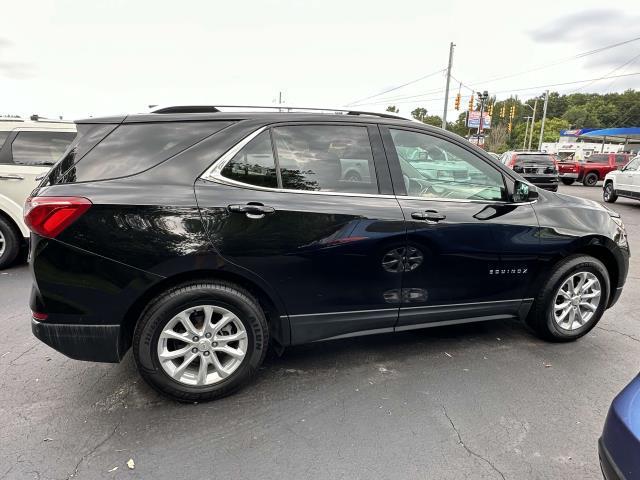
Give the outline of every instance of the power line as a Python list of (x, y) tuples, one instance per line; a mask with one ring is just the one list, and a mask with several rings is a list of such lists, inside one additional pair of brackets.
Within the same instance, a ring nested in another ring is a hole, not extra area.
[[(633, 57), (621, 65), (615, 68), (606, 74), (606, 76), (610, 75), (618, 71), (624, 67), (634, 62), (639, 58), (640, 58), (640, 54), (638, 54)], [(594, 80), (594, 81), (580, 87), (570, 93), (574, 93), (591, 85), (597, 81), (598, 80)]]
[(356, 100), (344, 105), (345, 106), (351, 106), (366, 100), (383, 95), (392, 91), (394, 91), (404, 87), (418, 82), (425, 79), (444, 72), (447, 68), (443, 68), (443, 69), (436, 71), (418, 78), (397, 86), (391, 88), (376, 94), (357, 100)]
[[(520, 88), (515, 88), (497, 91), (493, 91), (492, 94), (513, 92), (522, 91), (533, 91), (544, 88), (568, 85), (572, 85), (589, 82), (594, 82), (602, 80), (640, 75), (640, 72), (633, 72), (635, 73), (630, 73), (615, 75), (605, 76), (589, 79), (543, 85)], [(415, 100), (407, 101), (396, 101), (395, 103), (401, 104), (406, 103), (417, 103), (421, 101), (429, 101), (444, 100), (444, 96), (418, 99), (415, 97), (420, 97), (427, 94), (422, 95), (417, 95), (404, 97), (400, 97), (396, 100), (404, 100), (413, 98)], [(363, 103), (360, 105), (375, 105), (388, 103), (388, 100), (382, 99), (382, 100), (373, 102)], [(455, 96), (450, 96), (449, 99), (455, 98)]]
[(532, 72), (537, 71), (555, 66), (568, 61), (586, 57), (595, 54), (630, 43), (640, 40), (640, 36), (638, 36), (627, 40), (588, 51), (553, 61), (552, 63), (543, 65), (511, 74), (495, 77), (480, 81), (471, 82), (471, 85), (483, 84), (487, 82), (495, 81), (513, 77)]

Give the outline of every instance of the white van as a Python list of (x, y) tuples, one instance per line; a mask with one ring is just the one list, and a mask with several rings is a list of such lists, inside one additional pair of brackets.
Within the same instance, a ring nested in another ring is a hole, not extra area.
[(57, 161), (76, 135), (75, 124), (70, 122), (41, 120), (27, 121), (16, 118), (0, 118), (0, 269), (10, 265), (15, 259), (30, 233), (23, 221), (23, 207), (26, 199), (37, 185), (41, 176)]

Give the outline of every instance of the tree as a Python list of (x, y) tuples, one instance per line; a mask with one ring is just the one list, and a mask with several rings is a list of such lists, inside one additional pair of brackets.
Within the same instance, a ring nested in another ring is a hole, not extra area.
[(507, 127), (503, 124), (499, 124), (501, 125), (496, 125), (490, 130), (488, 135), (485, 137), (485, 141), (484, 145), (486, 150), (497, 153), (503, 153), (508, 150), (507, 139), (508, 141), (508, 134)]
[[(545, 122), (545, 129), (543, 138), (543, 142), (555, 142), (559, 140), (559, 134), (560, 130), (570, 128), (569, 121), (559, 118), (547, 118)], [(524, 136), (526, 127), (526, 123), (520, 123), (512, 133), (511, 139), (512, 137), (511, 147), (520, 149), (523, 148)], [(535, 122), (533, 129), (533, 136), (531, 142), (531, 146), (533, 150), (537, 150), (539, 142), (541, 125), (541, 120)], [(529, 135), (531, 135), (531, 130), (527, 137), (527, 146), (529, 143)]]
[(411, 112), (412, 117), (419, 121), (424, 122), (424, 121), (427, 116), (427, 109), (420, 107), (418, 107)]
[(438, 127), (442, 127), (442, 119), (440, 116), (436, 115), (427, 115), (423, 120), (422, 118), (422, 122), (426, 124)]
[(399, 113), (399, 109), (394, 105), (395, 106), (388, 106), (386, 109), (387, 112), (398, 113)]

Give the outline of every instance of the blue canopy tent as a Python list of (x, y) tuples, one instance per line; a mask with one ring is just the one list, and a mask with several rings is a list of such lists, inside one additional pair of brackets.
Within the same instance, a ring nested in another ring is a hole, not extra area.
[(627, 127), (625, 128), (611, 128), (589, 131), (581, 135), (580, 138), (593, 141), (602, 141), (602, 149), (604, 149), (604, 144), (608, 141), (624, 143), (623, 151), (628, 151), (628, 144), (640, 144), (640, 127)]

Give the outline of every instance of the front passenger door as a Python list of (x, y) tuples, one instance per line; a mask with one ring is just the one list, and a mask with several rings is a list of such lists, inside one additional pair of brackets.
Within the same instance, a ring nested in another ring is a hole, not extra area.
[[(425, 323), (515, 317), (521, 304), (523, 293), (537, 263), (538, 225), (531, 205), (517, 205), (509, 202), (502, 172), (492, 163), (446, 138), (425, 132), (399, 128), (383, 128), (382, 133), (397, 196), (407, 222), (407, 250), (410, 258), (403, 276), (403, 300), (397, 329), (414, 328)], [(432, 152), (446, 151), (446, 161)]]

